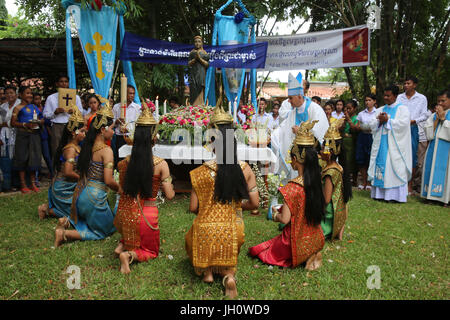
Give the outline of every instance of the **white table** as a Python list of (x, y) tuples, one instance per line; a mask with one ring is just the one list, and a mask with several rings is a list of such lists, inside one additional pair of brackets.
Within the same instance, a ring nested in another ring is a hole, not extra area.
[[(202, 162), (211, 160), (215, 158), (215, 154), (200, 146), (189, 146), (180, 144), (176, 145), (164, 145), (156, 144), (153, 148), (153, 153), (154, 155), (164, 159), (170, 159), (176, 164), (201, 164)], [(261, 148), (252, 147), (242, 144), (237, 144), (237, 156), (238, 160), (255, 163), (256, 161), (276, 164), (277, 157), (269, 147)], [(132, 146), (124, 145), (119, 150), (119, 158), (123, 158), (131, 154)]]

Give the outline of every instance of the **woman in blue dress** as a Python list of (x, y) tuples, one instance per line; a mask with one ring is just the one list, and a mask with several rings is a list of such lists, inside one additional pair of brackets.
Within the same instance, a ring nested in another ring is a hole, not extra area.
[(64, 129), (61, 140), (56, 152), (53, 163), (54, 171), (57, 172), (48, 191), (48, 202), (38, 207), (39, 218), (43, 219), (47, 217), (69, 218), (71, 213), (71, 207), (74, 190), (80, 177), (76, 169), (76, 164), (80, 151), (80, 144), (84, 139), (86, 135), (86, 130), (84, 122), (84, 118), (77, 108), (73, 108), (73, 112), (67, 124)]
[[(11, 119), (11, 126), (17, 128), (16, 133), (15, 148), (13, 162), (13, 166), (19, 173), (21, 188), (22, 193), (38, 192), (40, 191), (35, 184), (35, 172), (40, 169), (41, 159), (41, 149), (40, 126), (44, 125), (43, 115), (36, 105), (32, 104), (33, 96), (30, 87), (22, 85), (19, 89), (19, 95), (21, 99), (21, 103), (15, 107)], [(25, 176), (27, 171), (30, 175), (31, 190), (28, 188)]]
[[(107, 195), (108, 187), (117, 192), (119, 191), (119, 185), (114, 179), (113, 175), (114, 161), (113, 152), (111, 148), (107, 143), (112, 139), (114, 133), (113, 121), (114, 117), (110, 106), (106, 105), (100, 109), (92, 122), (82, 146), (77, 164), (78, 170), (80, 175), (80, 179), (75, 190), (72, 202), (72, 209), (70, 219), (61, 219), (59, 225), (55, 231), (55, 247), (59, 247), (64, 241), (71, 240), (102, 240), (116, 231), (113, 223), (115, 215), (109, 206), (107, 199)], [(69, 225), (68, 220), (75, 230), (65, 230)]]

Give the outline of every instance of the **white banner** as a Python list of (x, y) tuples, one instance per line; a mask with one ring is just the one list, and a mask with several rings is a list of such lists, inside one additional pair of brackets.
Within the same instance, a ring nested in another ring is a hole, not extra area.
[(370, 30), (366, 25), (343, 29), (308, 33), (298, 35), (282, 36), (260, 37), (255, 38), (257, 42), (268, 42), (267, 54), (265, 68), (257, 71), (279, 71), (290, 70), (346, 67), (357, 66), (365, 66), (369, 65), (370, 59)]

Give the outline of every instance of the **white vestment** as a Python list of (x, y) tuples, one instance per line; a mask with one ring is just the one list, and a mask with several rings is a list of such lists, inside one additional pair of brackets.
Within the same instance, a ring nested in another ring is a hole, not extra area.
[[(373, 134), (373, 141), (370, 158), (370, 164), (368, 170), (368, 179), (375, 182), (375, 178), (382, 181), (382, 186), (372, 186), (372, 197), (377, 199), (392, 200), (400, 202), (406, 202), (408, 181), (411, 179), (412, 167), (411, 135), (410, 128), (410, 114), (407, 107), (400, 104), (398, 107), (394, 118), (389, 117), (388, 122), (380, 126), (379, 120), (377, 118), (381, 112), (389, 113), (387, 108), (395, 108), (399, 103), (395, 103), (391, 105), (382, 107), (377, 109), (375, 116), (369, 124)], [(386, 160), (384, 168), (384, 174), (381, 173), (380, 169), (377, 165), (377, 159), (383, 135), (387, 135), (387, 144), (388, 146)]]
[[(435, 130), (434, 125), (435, 113), (432, 114), (425, 123), (424, 129), (426, 136), (430, 143), (425, 156), (422, 175), (421, 196), (430, 200), (434, 200), (449, 204), (450, 198), (450, 154), (448, 145), (450, 142), (450, 120), (450, 110), (446, 110), (446, 119), (439, 124)], [(441, 180), (444, 184), (434, 182), (435, 172), (439, 175), (445, 176), (445, 178)], [(436, 192), (442, 192), (442, 196), (432, 196)], [(429, 172), (428, 182), (426, 178), (425, 178), (427, 169)], [(439, 165), (443, 167), (438, 169), (437, 165)], [(447, 164), (445, 169), (444, 166), (445, 162)]]
[[(281, 124), (281, 107), (280, 110), (280, 126), (274, 130), (271, 136), (271, 147), (278, 159), (273, 172), (280, 175), (283, 170), (287, 176), (286, 181), (296, 177), (297, 173), (290, 164), (287, 164), (285, 160), (292, 143), (296, 135), (292, 131), (292, 129), (295, 125), (296, 117), (296, 113), (300, 114), (304, 112), (306, 107), (306, 98), (305, 101), (301, 107), (297, 108), (292, 108), (287, 114), (286, 119)], [(311, 101), (307, 112), (309, 121), (318, 120), (319, 122), (315, 124), (312, 130), (316, 138), (322, 143), (324, 135), (328, 129), (329, 125), (326, 115), (322, 108), (316, 103)]]

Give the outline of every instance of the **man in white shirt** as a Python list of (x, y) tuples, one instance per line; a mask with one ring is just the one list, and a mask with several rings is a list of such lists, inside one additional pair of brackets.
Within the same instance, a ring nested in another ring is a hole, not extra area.
[(125, 110), (125, 118), (122, 118), (121, 115), (122, 110), (121, 103), (114, 105), (113, 110), (115, 124), (114, 145), (113, 149), (115, 162), (116, 166), (119, 160), (120, 160), (118, 150), (126, 143), (124, 139), (124, 135), (128, 135), (134, 131), (135, 126), (135, 122), (138, 118), (141, 112), (141, 106), (133, 102), (135, 95), (135, 88), (129, 84), (127, 87), (127, 106)]
[(410, 116), (408, 108), (397, 101), (399, 89), (396, 85), (392, 85), (384, 88), (384, 101), (386, 105), (377, 109), (375, 118), (369, 123), (373, 136), (373, 140), (368, 171), (369, 180), (372, 181), (371, 198), (389, 201), (406, 202), (408, 194), (408, 182), (411, 178), (412, 170), (411, 138), (410, 127)]
[[(414, 76), (410, 76), (405, 79), (404, 84), (404, 88), (405, 92), (399, 95), (397, 99), (398, 103), (400, 103), (408, 107), (410, 114), (411, 119), (410, 122), (411, 139), (412, 151), (412, 166), (413, 170), (412, 174), (415, 176), (418, 158), (419, 134), (419, 130), (418, 125), (428, 119), (428, 105), (427, 98), (423, 95), (417, 92), (416, 89), (418, 83), (418, 79)], [(411, 179), (410, 183), (408, 188), (410, 193), (412, 192), (412, 184), (413, 180)]]
[[(58, 146), (62, 136), (64, 128), (70, 118), (70, 114), (65, 112), (65, 109), (59, 106), (59, 93), (57, 92), (48, 97), (45, 104), (43, 112), (43, 116), (48, 119), (52, 122), (50, 133), (51, 141), (51, 152), (52, 158), (56, 152)], [(69, 88), (69, 79), (66, 75), (62, 75), (57, 78), (56, 83), (56, 88)], [(76, 99), (76, 104), (81, 113), (83, 114), (83, 109), (81, 99), (77, 94)]]
[(272, 112), (272, 126), (271, 131), (273, 131), (277, 128), (278, 128), (280, 124), (280, 120), (279, 113), (280, 105), (279, 101), (275, 100), (273, 103)]
[(267, 105), (267, 100), (264, 98), (260, 98), (258, 106), (258, 113), (252, 117), (252, 123), (256, 124), (258, 128), (267, 128), (270, 130), (272, 127), (272, 117), (270, 113), (265, 112)]

